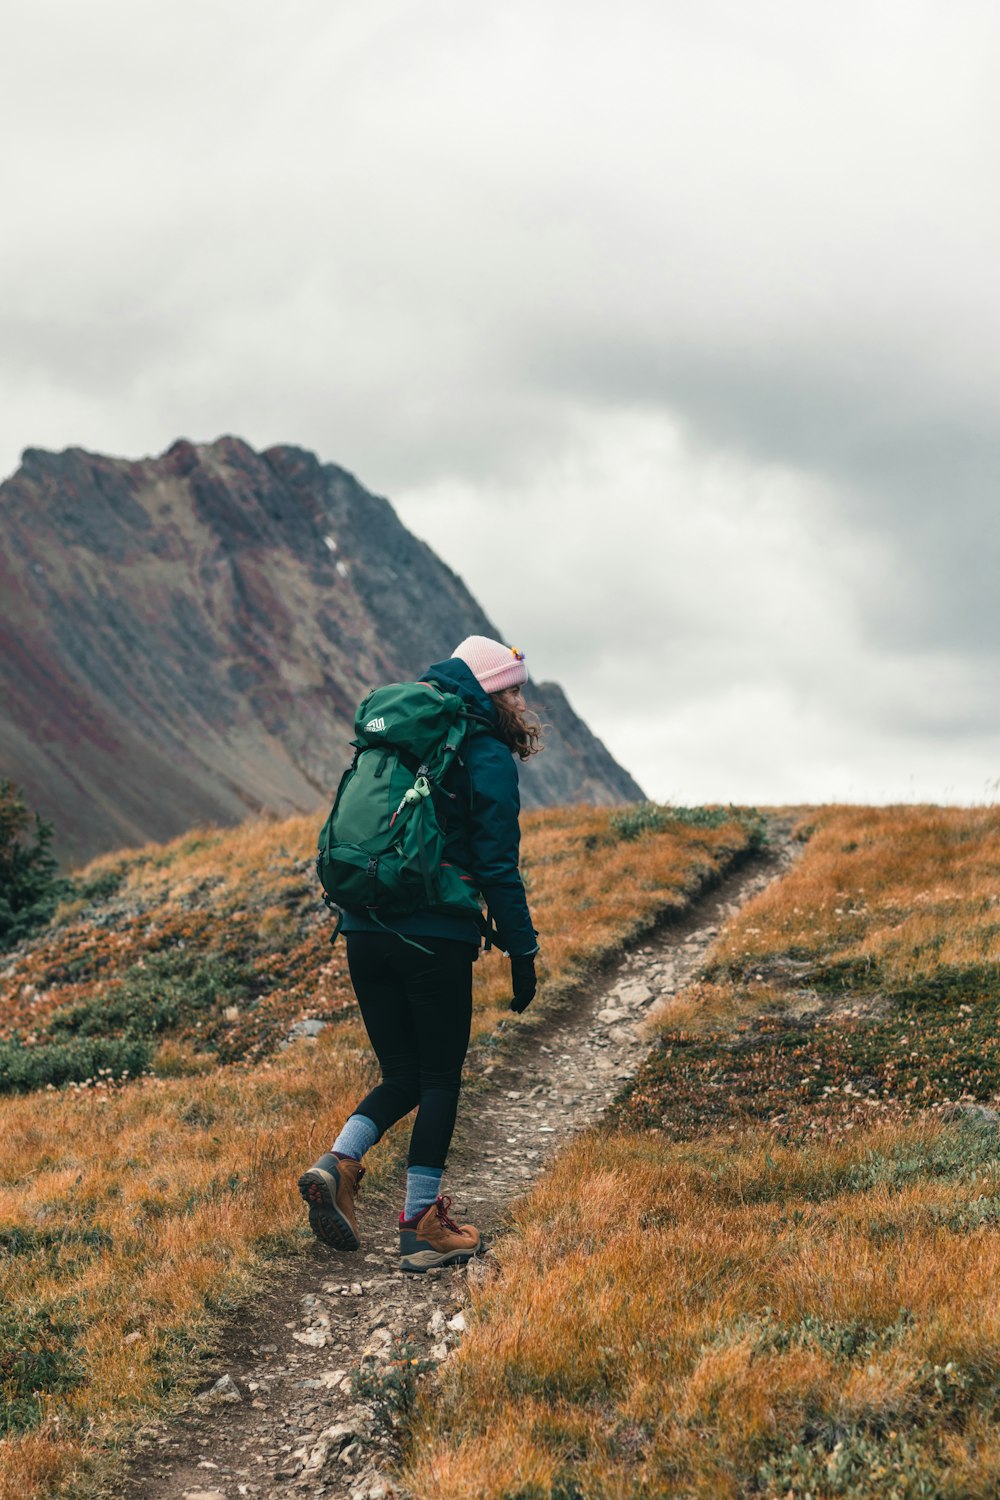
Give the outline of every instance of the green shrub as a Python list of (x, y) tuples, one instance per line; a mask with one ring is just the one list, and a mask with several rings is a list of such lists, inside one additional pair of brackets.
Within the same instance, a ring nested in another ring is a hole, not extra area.
[(851, 1190), (866, 1192), (882, 1186), (896, 1192), (913, 1182), (931, 1179), (956, 1180), (990, 1184), (1000, 1180), (1000, 1139), (995, 1125), (970, 1119), (959, 1122), (953, 1128), (929, 1138), (918, 1136), (903, 1140), (889, 1154), (870, 1150), (850, 1172), (848, 1182)]
[(385, 1433), (390, 1434), (408, 1419), (412, 1413), (416, 1398), (418, 1376), (436, 1367), (436, 1361), (416, 1356), (410, 1345), (397, 1345), (390, 1348), (388, 1360), (384, 1363), (366, 1362), (353, 1374), (351, 1382), (352, 1394), (372, 1406), (375, 1422)]
[(40, 1309), (16, 1310), (0, 1305), (0, 1439), (38, 1425), (45, 1413), (45, 1397), (65, 1393), (80, 1383), (83, 1377), (81, 1365), (72, 1347), (74, 1329)]
[(204, 1015), (223, 1004), (237, 1003), (247, 997), (255, 978), (251, 968), (235, 960), (201, 952), (177, 950), (149, 954), (142, 963), (132, 966), (104, 996), (93, 996), (82, 1003), (54, 1012), (49, 1027), (53, 1036), (77, 1037), (117, 1035), (139, 1039), (164, 1032)]
[(101, 1078), (117, 1079), (127, 1075), (135, 1077), (143, 1073), (150, 1065), (150, 1046), (143, 1041), (131, 1039), (76, 1039), (63, 1042), (29, 1045), (16, 1041), (0, 1042), (0, 1093), (26, 1092), (52, 1085), (56, 1087), (72, 1082), (84, 1082)]
[(0, 1266), (4, 1259), (24, 1256), (30, 1259), (33, 1266), (44, 1265), (51, 1269), (67, 1270), (90, 1260), (113, 1243), (112, 1235), (106, 1230), (91, 1227), (87, 1228), (63, 1224), (57, 1227), (37, 1227), (26, 1225), (0, 1226)]
[[(58, 864), (50, 848), (54, 828), (36, 813), (30, 813), (20, 791), (8, 780), (0, 780), (0, 952), (9, 949), (50, 919), (60, 898), (67, 890), (67, 882), (58, 875)], [(28, 837), (33, 815), (34, 838)]]
[(755, 1489), (766, 1497), (789, 1497), (793, 1500), (813, 1500), (817, 1497), (841, 1497), (845, 1500), (872, 1500), (876, 1495), (898, 1500), (943, 1500), (939, 1474), (926, 1449), (898, 1431), (872, 1434), (855, 1426), (841, 1428), (832, 1423), (830, 1436), (796, 1444), (758, 1466)]
[(956, 1209), (931, 1209), (931, 1219), (954, 1234), (968, 1234), (984, 1228), (995, 1228), (1000, 1226), (1000, 1195), (979, 1196)]
[(747, 831), (751, 849), (758, 849), (768, 842), (765, 822), (755, 808), (683, 807), (646, 802), (632, 805), (613, 815), (610, 821), (611, 830), (619, 839), (627, 841), (636, 839), (645, 833), (662, 832), (677, 823), (691, 827), (714, 829), (734, 821)]
[(99, 873), (87, 881), (79, 878), (72, 879), (68, 895), (72, 899), (88, 903), (94, 903), (106, 900), (117, 894), (126, 876), (128, 867), (126, 863), (121, 863)]
[(793, 1348), (810, 1348), (839, 1360), (866, 1359), (875, 1352), (883, 1351), (914, 1328), (914, 1317), (905, 1309), (901, 1309), (895, 1321), (886, 1327), (874, 1328), (856, 1320), (845, 1323), (835, 1323), (813, 1314), (808, 1314), (793, 1324), (782, 1323), (769, 1311), (761, 1324), (754, 1345), (754, 1352), (772, 1354), (786, 1353)]

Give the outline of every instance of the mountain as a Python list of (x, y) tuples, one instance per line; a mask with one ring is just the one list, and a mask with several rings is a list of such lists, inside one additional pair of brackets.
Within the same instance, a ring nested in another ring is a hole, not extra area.
[[(366, 491), (350, 473), (294, 446), (276, 446), (260, 454), (238, 438), (224, 437), (208, 445), (179, 440), (160, 457), (130, 462), (73, 449), (58, 454), (29, 448), (18, 471), (0, 486), (0, 681), (5, 705), (0, 726), (0, 774), (23, 787), (29, 804), (56, 823), (60, 853), (68, 865), (112, 848), (173, 836), (200, 822), (231, 824), (259, 812), (314, 811), (329, 801), (346, 759), (356, 703), (373, 684), (413, 677), (471, 632), (503, 638), (455, 573), (402, 525), (388, 501)], [(525, 806), (578, 802), (602, 804), (638, 799), (643, 792), (575, 714), (557, 684), (541, 683), (531, 688), (531, 703), (549, 727), (546, 752), (521, 768)]]

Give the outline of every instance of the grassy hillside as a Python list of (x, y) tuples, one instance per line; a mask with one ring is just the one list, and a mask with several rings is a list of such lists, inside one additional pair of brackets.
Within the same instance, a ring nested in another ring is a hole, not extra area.
[(471, 1330), (423, 1411), (407, 1476), (415, 1492), (452, 1500), (581, 1500), (592, 1497), (857, 1497), (944, 1500), (1000, 1494), (1000, 1144), (997, 1137), (1000, 922), (1000, 809), (827, 809), (800, 833), (808, 842), (799, 865), (750, 904), (720, 938), (703, 981), (662, 1009), (651, 1058), (607, 1125), (572, 1143), (515, 1213), (515, 1231), (495, 1249), (496, 1275), (475, 1294)]
[[(372, 1061), (352, 1005), (342, 944), (329, 948), (330, 919), (318, 900), (312, 869), (315, 822), (301, 819), (192, 834), (171, 844), (101, 859), (84, 871), (51, 928), (7, 957), (0, 971), (0, 1124), (5, 1146), (0, 1172), (0, 1499), (44, 1493), (66, 1481), (78, 1495), (86, 1466), (174, 1391), (215, 1322), (259, 1285), (269, 1260), (301, 1249), (308, 1237), (295, 1181), (372, 1081)], [(755, 843), (760, 831), (754, 819), (697, 810), (676, 814), (578, 809), (534, 814), (524, 820), (524, 870), (544, 952), (541, 999), (521, 1022), (508, 1016), (509, 965), (495, 952), (476, 965), (475, 1037), (481, 1044), (504, 1024), (531, 1025), (542, 1006), (665, 910), (681, 909), (701, 885)], [(310, 1016), (331, 1022), (316, 1043), (279, 1047), (293, 1022)], [(405, 1127), (371, 1153), (374, 1178), (397, 1170)]]

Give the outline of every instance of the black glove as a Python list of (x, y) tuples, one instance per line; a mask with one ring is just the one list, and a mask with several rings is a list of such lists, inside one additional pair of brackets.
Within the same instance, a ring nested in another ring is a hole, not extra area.
[(510, 1003), (510, 1010), (519, 1014), (524, 1012), (537, 992), (537, 984), (534, 954), (523, 956), (510, 956), (513, 991), (513, 997)]

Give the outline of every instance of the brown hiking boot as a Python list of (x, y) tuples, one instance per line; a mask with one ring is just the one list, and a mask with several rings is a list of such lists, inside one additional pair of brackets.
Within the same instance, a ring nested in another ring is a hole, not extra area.
[(343, 1251), (355, 1251), (360, 1247), (353, 1203), (365, 1170), (359, 1161), (349, 1158), (341, 1159), (327, 1152), (297, 1181), (300, 1194), (309, 1206), (309, 1220), (312, 1231), (323, 1243)]
[(485, 1245), (477, 1228), (470, 1224), (459, 1225), (450, 1218), (448, 1212), (452, 1201), (450, 1197), (438, 1197), (435, 1203), (429, 1207), (415, 1223), (400, 1219), (400, 1268), (405, 1271), (424, 1272), (434, 1267), (465, 1262), (485, 1250)]

